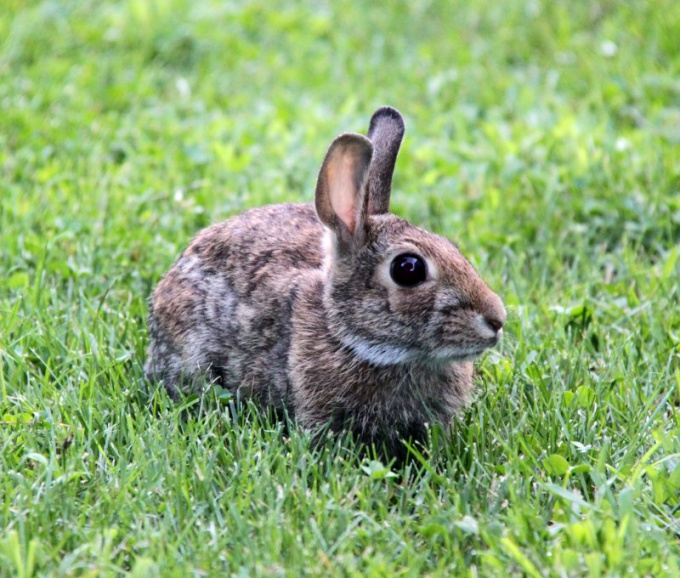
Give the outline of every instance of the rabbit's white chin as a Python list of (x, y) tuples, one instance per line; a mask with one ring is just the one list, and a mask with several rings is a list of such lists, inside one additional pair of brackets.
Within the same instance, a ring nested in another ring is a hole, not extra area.
[(425, 351), (404, 346), (375, 342), (356, 336), (343, 336), (342, 341), (343, 345), (352, 351), (355, 356), (363, 361), (379, 366), (397, 365), (417, 362), (427, 364), (443, 364), (453, 362), (469, 361), (476, 358), (486, 350), (488, 346), (468, 347), (445, 347), (432, 352)]
[(374, 365), (382, 366), (402, 364), (417, 360), (420, 356), (420, 352), (403, 346), (372, 342), (357, 336), (343, 336), (342, 341), (343, 345), (352, 351), (353, 354), (360, 359)]
[(438, 361), (443, 362), (452, 362), (456, 361), (460, 362), (465, 361), (472, 361), (481, 355), (489, 347), (481, 345), (477, 347), (469, 347), (465, 348), (461, 347), (449, 347), (440, 349), (435, 352), (432, 357)]

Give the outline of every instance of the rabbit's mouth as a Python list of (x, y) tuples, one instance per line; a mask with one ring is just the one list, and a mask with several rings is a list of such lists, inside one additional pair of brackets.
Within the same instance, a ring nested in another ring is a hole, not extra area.
[(463, 346), (459, 345), (443, 346), (434, 353), (433, 357), (440, 362), (456, 362), (471, 361), (477, 358), (481, 355), (488, 349), (499, 343), (500, 335), (490, 340), (478, 344)]

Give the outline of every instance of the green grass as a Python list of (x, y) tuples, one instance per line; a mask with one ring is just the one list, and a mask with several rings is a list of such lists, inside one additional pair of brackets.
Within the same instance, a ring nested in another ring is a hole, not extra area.
[[(680, 1), (458, 1), (332, 2), (137, 0), (113, 2), (4, 0), (0, 22), (0, 576), (204, 576), (353, 576), (678, 576), (680, 566)], [(508, 305), (510, 315), (504, 344), (479, 362), (478, 396), (447, 441), (434, 430), (431, 456), (405, 473), (357, 458), (347, 440), (313, 454), (307, 432), (289, 432), (263, 414), (207, 399), (193, 419), (142, 381), (147, 296), (196, 230), (256, 204), (311, 198), (317, 170), (331, 138), (345, 130), (365, 131), (371, 112), (383, 103), (403, 111), (409, 128), (395, 176), (394, 211), (457, 242)]]

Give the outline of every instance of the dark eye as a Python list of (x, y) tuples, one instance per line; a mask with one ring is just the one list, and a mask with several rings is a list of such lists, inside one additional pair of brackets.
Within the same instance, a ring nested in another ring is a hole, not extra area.
[(405, 287), (413, 287), (425, 281), (427, 274), (426, 264), (422, 258), (413, 254), (402, 254), (395, 257), (391, 263), (390, 274), (393, 280), (399, 285)]

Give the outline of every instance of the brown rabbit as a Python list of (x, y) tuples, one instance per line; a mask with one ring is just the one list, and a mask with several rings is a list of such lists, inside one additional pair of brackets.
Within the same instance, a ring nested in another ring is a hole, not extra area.
[(150, 343), (145, 371), (151, 380), (160, 380), (175, 400), (182, 391), (198, 391), (204, 383), (214, 383), (293, 417), (302, 426), (320, 431), (323, 425), (334, 431), (350, 430), (361, 442), (382, 446), (389, 456), (403, 456), (402, 439), (423, 440), (428, 422), (448, 425), (454, 413), (468, 400), (472, 385), (472, 359), (499, 341), (506, 316), (501, 299), (489, 289), (454, 244), (388, 213), (393, 169), (404, 132), (403, 118), (394, 108), (382, 107), (373, 114), (367, 136), (346, 133), (333, 140), (320, 169), (314, 204), (281, 204), (252, 209), (200, 232), (157, 286), (152, 298), (149, 319)]

